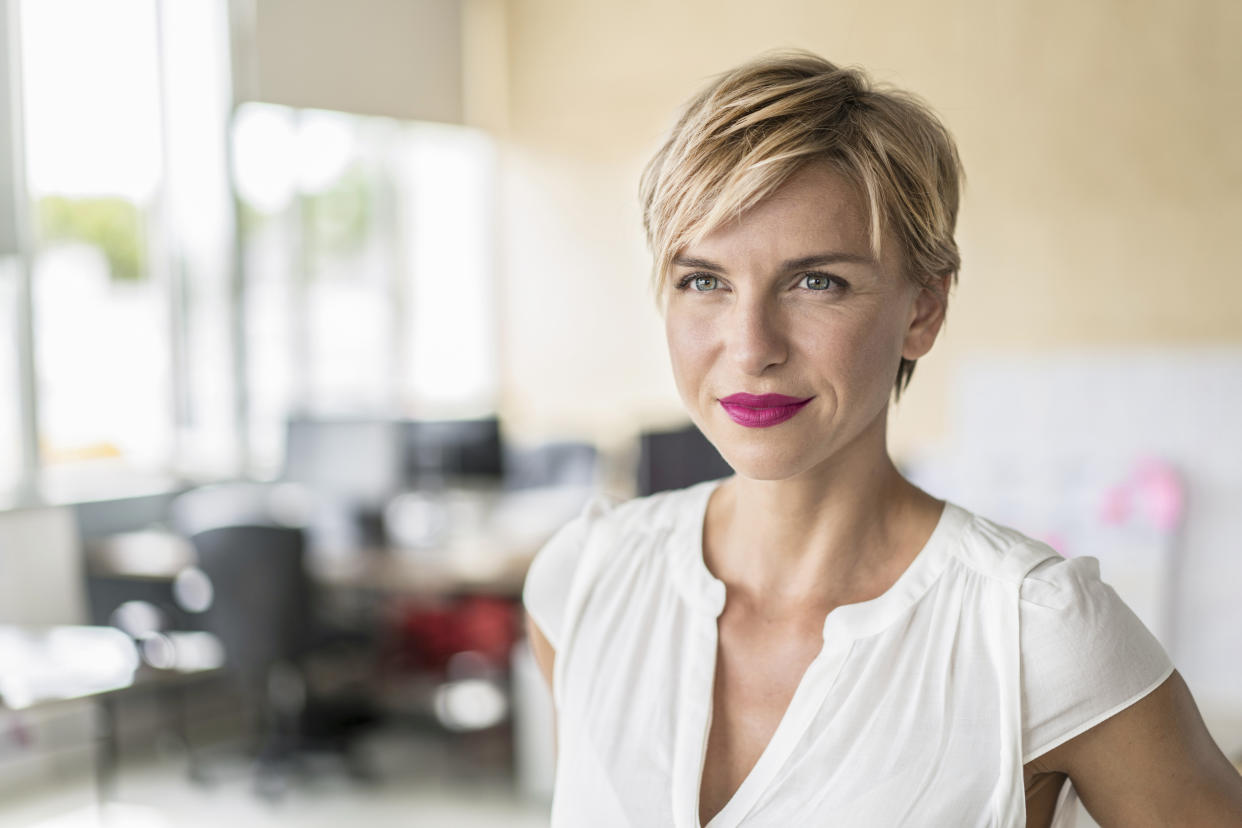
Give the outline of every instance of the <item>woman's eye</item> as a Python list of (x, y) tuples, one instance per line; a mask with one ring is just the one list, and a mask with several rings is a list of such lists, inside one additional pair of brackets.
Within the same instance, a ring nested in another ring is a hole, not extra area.
[[(813, 272), (802, 275), (800, 285), (814, 292), (840, 292), (849, 286), (838, 277), (823, 273)], [(680, 291), (692, 287), (695, 292), (712, 292), (718, 290), (721, 286), (719, 278), (711, 274), (700, 273), (688, 275), (679, 280), (676, 286)]]
[(816, 291), (826, 291), (832, 289), (839, 280), (832, 276), (821, 273), (807, 273), (802, 278), (802, 282), (809, 290)]
[(696, 292), (709, 292), (714, 290), (719, 286), (717, 277), (706, 274), (692, 274), (683, 278), (678, 282), (677, 287), (679, 290), (683, 290), (692, 285)]

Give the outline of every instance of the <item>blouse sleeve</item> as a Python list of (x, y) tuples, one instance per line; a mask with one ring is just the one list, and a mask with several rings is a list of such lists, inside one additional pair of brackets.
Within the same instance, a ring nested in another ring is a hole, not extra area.
[(586, 504), (582, 512), (554, 534), (535, 556), (528, 570), (524, 584), (522, 599), (527, 612), (555, 650), (561, 649), (565, 609), (574, 576), (593, 521), (609, 508), (609, 501), (602, 497), (596, 497)]
[(1019, 607), (1024, 764), (1137, 702), (1161, 684), (1173, 672), (1173, 665), (1162, 646), (1110, 586), (1100, 580), (1097, 559), (1090, 557), (1065, 558), (1054, 557), (1041, 563), (1029, 572), (1021, 585)]

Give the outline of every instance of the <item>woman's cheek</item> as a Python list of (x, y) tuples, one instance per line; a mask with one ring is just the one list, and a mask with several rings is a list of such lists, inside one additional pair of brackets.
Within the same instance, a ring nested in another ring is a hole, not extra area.
[(859, 383), (870, 382), (883, 389), (883, 394), (887, 400), (888, 389), (896, 375), (900, 360), (902, 339), (895, 333), (898, 320), (885, 318), (857, 329), (853, 335), (853, 341), (846, 352), (856, 355), (851, 362), (852, 379)]
[(711, 324), (706, 318), (683, 312), (671, 311), (666, 324), (666, 333), (671, 362), (677, 383), (684, 396), (693, 395), (695, 388), (687, 387), (687, 383), (697, 383), (707, 368), (712, 339)]

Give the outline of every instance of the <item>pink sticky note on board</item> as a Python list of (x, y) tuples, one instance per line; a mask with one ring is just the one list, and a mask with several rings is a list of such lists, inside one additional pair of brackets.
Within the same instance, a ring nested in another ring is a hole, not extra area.
[(1061, 533), (1055, 532), (1047, 532), (1038, 536), (1038, 539), (1045, 543), (1063, 557), (1071, 557), (1066, 550), (1068, 545), (1065, 537)]
[(1180, 525), (1185, 513), (1185, 489), (1181, 478), (1172, 466), (1159, 458), (1149, 457), (1141, 459), (1134, 473), (1134, 484), (1145, 514), (1160, 531), (1171, 532)]
[(1105, 524), (1114, 525), (1124, 523), (1131, 514), (1131, 494), (1130, 487), (1124, 483), (1107, 488), (1100, 503), (1099, 517)]

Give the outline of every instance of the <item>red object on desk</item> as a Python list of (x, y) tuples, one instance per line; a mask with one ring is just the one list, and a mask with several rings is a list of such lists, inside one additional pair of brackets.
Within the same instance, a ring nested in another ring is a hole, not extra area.
[(404, 604), (397, 612), (385, 660), (391, 668), (443, 673), (451, 657), (460, 652), (474, 652), (484, 657), (491, 665), (500, 670), (507, 670), (509, 653), (519, 634), (520, 626), (517, 605), (512, 601), (489, 596), (467, 596), (462, 598)]

